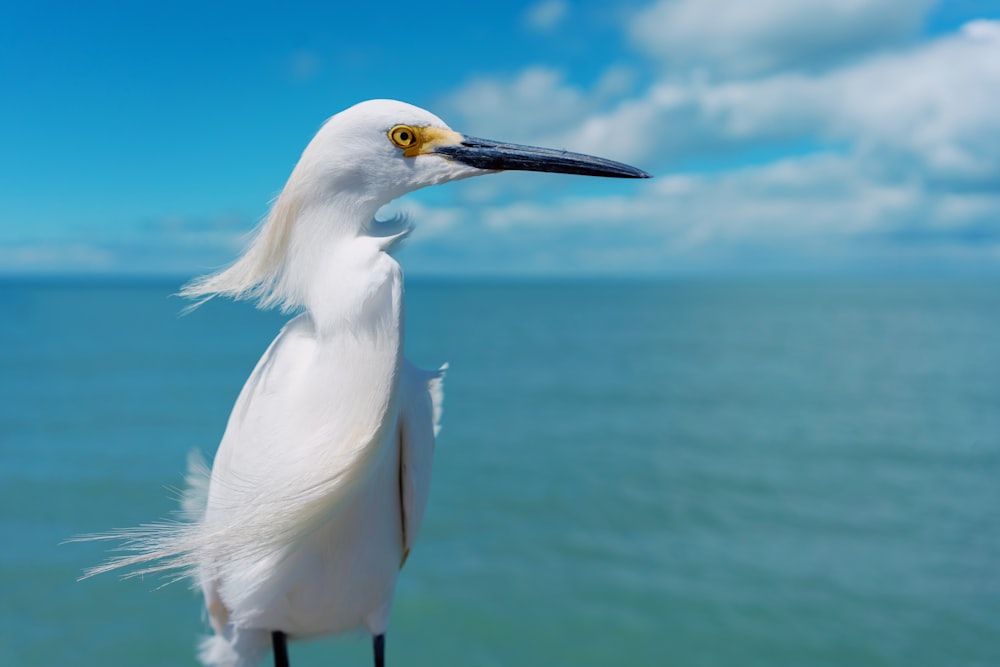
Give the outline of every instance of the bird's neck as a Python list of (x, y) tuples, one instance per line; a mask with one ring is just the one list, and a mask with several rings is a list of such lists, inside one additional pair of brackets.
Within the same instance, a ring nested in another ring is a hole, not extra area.
[[(284, 280), (290, 291), (296, 294), (297, 300), (310, 314), (320, 335), (340, 335), (346, 331), (358, 339), (396, 346), (402, 345), (403, 280), (401, 266), (386, 252), (393, 242), (392, 237), (371, 236), (370, 229), (373, 210), (338, 211), (326, 209), (301, 213), (289, 240), (288, 257), (296, 258), (286, 264)], [(366, 225), (359, 222), (366, 216)]]

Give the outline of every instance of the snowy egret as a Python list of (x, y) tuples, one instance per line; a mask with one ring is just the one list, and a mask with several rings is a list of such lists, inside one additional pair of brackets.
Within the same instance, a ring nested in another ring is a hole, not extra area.
[(384, 664), (384, 642), (397, 575), (417, 536), (428, 497), (432, 456), (441, 410), (443, 371), (421, 371), (403, 357), (403, 284), (400, 266), (389, 252), (411, 231), (405, 221), (375, 221), (376, 210), (401, 195), (425, 186), (509, 169), (634, 178), (649, 177), (644, 171), (616, 162), (585, 155), (471, 138), (455, 132), (429, 112), (401, 102), (374, 99), (330, 117), (307, 147), (247, 251), (226, 269), (187, 284), (181, 294), (199, 300), (221, 295), (302, 312), (286, 325), (257, 364), (236, 401), (211, 469), (193, 457), (182, 504), (186, 521), (148, 525), (97, 537), (122, 540), (127, 554), (89, 571), (87, 576), (122, 567), (135, 567), (134, 574), (171, 570), (198, 580), (214, 635), (203, 640), (199, 656), (206, 665), (250, 667), (273, 646), (276, 665), (287, 665), (286, 640), (365, 629), (372, 635), (376, 666)]

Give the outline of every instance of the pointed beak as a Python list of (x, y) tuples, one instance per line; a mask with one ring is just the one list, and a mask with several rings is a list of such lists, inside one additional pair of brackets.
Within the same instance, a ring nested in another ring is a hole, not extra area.
[(498, 142), (463, 135), (459, 143), (449, 143), (434, 145), (431, 151), (470, 166), (490, 171), (512, 170), (559, 173), (624, 178), (651, 178), (650, 174), (634, 167), (618, 162), (588, 155), (544, 148)]

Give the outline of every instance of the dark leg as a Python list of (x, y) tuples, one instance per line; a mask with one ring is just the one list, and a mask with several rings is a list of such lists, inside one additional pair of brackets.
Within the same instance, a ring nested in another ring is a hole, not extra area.
[(380, 634), (373, 637), (373, 643), (374, 661), (375, 667), (384, 667), (385, 634)]
[(285, 633), (281, 631), (274, 631), (272, 634), (272, 639), (275, 667), (289, 667), (289, 661), (287, 649), (287, 642)]

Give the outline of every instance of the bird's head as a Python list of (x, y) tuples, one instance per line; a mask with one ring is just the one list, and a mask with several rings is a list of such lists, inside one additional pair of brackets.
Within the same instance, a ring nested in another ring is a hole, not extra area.
[[(249, 248), (235, 263), (220, 272), (199, 278), (185, 286), (181, 294), (201, 300), (216, 295), (256, 299), (263, 307), (280, 304), (290, 308), (301, 304), (306, 290), (329, 257), (329, 248), (360, 238), (376, 236), (372, 221), (379, 207), (413, 190), (464, 178), (507, 170), (535, 171), (626, 178), (649, 178), (646, 172), (621, 163), (587, 155), (469, 137), (452, 130), (438, 117), (418, 107), (392, 100), (371, 100), (354, 106), (330, 118), (310, 142)], [(384, 229), (377, 235), (390, 240), (406, 233), (388, 233)]]
[(379, 206), (408, 192), (427, 186), (505, 170), (516, 170), (646, 179), (650, 174), (625, 164), (587, 155), (501, 142), (467, 136), (451, 129), (438, 117), (418, 107), (392, 100), (370, 100), (356, 105), (330, 118), (306, 149), (296, 170), (300, 176), (313, 182), (313, 186), (333, 192), (367, 198)]

